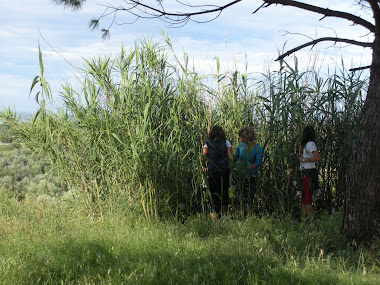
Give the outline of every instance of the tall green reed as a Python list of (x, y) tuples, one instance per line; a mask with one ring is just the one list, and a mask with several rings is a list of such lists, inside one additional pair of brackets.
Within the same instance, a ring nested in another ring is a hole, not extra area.
[(27, 122), (20, 122), (12, 111), (2, 111), (1, 119), (19, 131), (26, 145), (34, 151), (48, 158), (60, 176), (65, 179), (70, 188), (76, 190), (84, 197), (90, 210), (101, 213), (105, 200), (111, 208), (116, 200), (122, 200), (127, 210), (142, 212), (146, 217), (169, 216), (179, 217), (207, 209), (207, 193), (201, 188), (200, 151), (210, 129), (215, 124), (221, 125), (235, 148), (239, 142), (237, 132), (242, 126), (254, 126), (257, 136), (257, 142), (264, 147), (264, 159), (258, 179), (258, 190), (255, 199), (258, 212), (284, 213), (297, 211), (299, 203), (295, 196), (293, 182), (298, 176), (299, 164), (297, 154), (303, 127), (307, 124), (315, 125), (318, 135), (318, 145), (322, 158), (319, 167), (324, 191), (317, 204), (322, 209), (338, 208), (342, 206), (353, 137), (351, 130), (355, 126), (362, 104), (362, 93), (366, 86), (366, 79), (360, 74), (348, 73), (344, 68), (332, 75), (322, 76), (316, 70), (300, 71), (296, 59), (293, 65), (282, 60), (278, 71), (269, 71), (265, 74), (248, 74), (246, 70), (220, 73), (219, 59), (216, 59), (217, 71), (216, 75), (202, 76), (189, 67), (187, 54), (180, 61), (173, 51), (170, 40), (166, 38), (166, 47), (148, 40), (141, 41), (128, 51), (123, 48), (117, 56), (85, 60), (84, 79), (81, 89), (76, 90), (67, 82), (60, 93), (64, 103), (57, 111), (46, 110), (44, 101), (34, 120)]
[[(179, 71), (169, 63), (167, 54), (158, 44), (146, 40), (127, 53), (123, 48), (116, 58), (98, 58), (85, 61), (85, 80), (81, 91), (76, 91), (67, 83), (61, 93), (64, 104), (57, 112), (47, 111), (38, 115), (34, 121), (18, 125), (29, 147), (37, 152), (46, 155), (69, 184), (83, 194), (90, 208), (97, 208), (100, 200), (113, 200), (122, 195), (126, 200), (128, 207), (143, 210), (147, 217), (156, 216), (163, 213), (179, 216), (200, 206), (199, 193), (193, 193), (199, 183), (199, 166), (200, 140), (204, 114), (207, 110), (201, 100), (204, 88), (197, 74)], [(12, 116), (7, 116), (10, 121)]]
[(284, 61), (280, 62), (279, 71), (269, 71), (262, 75), (242, 73), (238, 71), (221, 74), (217, 71), (215, 78), (217, 82), (213, 91), (215, 106), (214, 121), (224, 127), (235, 147), (239, 144), (237, 130), (243, 126), (253, 126), (257, 137), (256, 141), (264, 147), (264, 154), (263, 163), (258, 178), (258, 191), (255, 198), (255, 204), (258, 212), (280, 213), (299, 212), (299, 201), (295, 194), (294, 182), (299, 179), (299, 167), (298, 154), (303, 128), (307, 125), (313, 125), (317, 132), (317, 145), (322, 157), (322, 161), (318, 165), (322, 189), (322, 195), (316, 202), (317, 208), (330, 211), (342, 207), (345, 194), (345, 185), (354, 135), (353, 130), (356, 124), (363, 103), (364, 93), (367, 87), (367, 78), (361, 73), (352, 73), (346, 70), (343, 64), (341, 69), (332, 74), (323, 75), (316, 67), (302, 72), (299, 68), (297, 57), (292, 64)]
[(340, 208), (343, 202), (345, 190), (345, 181), (349, 164), (349, 159), (352, 147), (353, 135), (352, 131), (358, 119), (359, 111), (363, 103), (363, 96), (366, 88), (367, 80), (362, 75), (348, 72), (344, 67), (334, 74), (325, 76), (314, 70), (299, 71), (297, 58), (293, 65), (282, 61), (279, 71), (268, 73), (258, 84), (261, 103), (257, 105), (256, 119), (261, 121), (258, 131), (265, 149), (265, 162), (261, 170), (260, 193), (259, 199), (265, 211), (276, 211), (280, 209), (284, 212), (298, 211), (298, 201), (295, 197), (295, 190), (292, 184), (299, 176), (298, 148), (300, 144), (303, 126), (313, 125), (317, 133), (317, 145), (322, 157), (322, 161), (318, 165), (323, 193), (316, 203), (318, 207), (329, 211), (333, 208)]

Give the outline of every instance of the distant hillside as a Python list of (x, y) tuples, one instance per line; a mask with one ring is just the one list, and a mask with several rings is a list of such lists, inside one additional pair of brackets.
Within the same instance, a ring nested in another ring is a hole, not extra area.
[(15, 113), (23, 120), (27, 120), (31, 118), (33, 118), (31, 117), (35, 114), (32, 113), (22, 112), (18, 113), (19, 112)]
[[(17, 116), (20, 116), (21, 120), (27, 120), (33, 117), (34, 115), (34, 113), (22, 112), (16, 112)], [(1, 124), (4, 122), (0, 120), (0, 124)]]

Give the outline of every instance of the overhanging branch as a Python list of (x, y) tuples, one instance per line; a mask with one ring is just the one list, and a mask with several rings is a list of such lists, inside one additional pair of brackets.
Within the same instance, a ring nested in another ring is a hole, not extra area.
[[(189, 17), (198, 15), (214, 13), (222, 11), (225, 9), (242, 1), (243, 0), (237, 0), (230, 2), (223, 6), (216, 6), (216, 8), (193, 12), (184, 13), (180, 13), (178, 12), (174, 13), (168, 12), (163, 9), (159, 9), (152, 7), (152, 6), (141, 3), (141, 1), (130, 0), (129, 2), (135, 3), (135, 7), (140, 6), (152, 11), (158, 13), (158, 15), (165, 16), (185, 17)], [(186, 4), (182, 4), (186, 6), (193, 7), (191, 6)]]
[[(237, 0), (231, 1), (222, 6), (214, 5), (192, 5), (187, 3), (183, 3), (177, 0), (178, 3), (187, 8), (192, 10), (197, 9), (193, 12), (173, 12), (167, 11), (161, 1), (157, 1), (157, 6), (143, 3), (141, 0), (124, 0), (125, 6), (113, 6), (109, 3), (104, 5), (105, 10), (112, 11), (107, 13), (107, 15), (103, 15), (98, 18), (91, 21), (90, 26), (92, 28), (96, 27), (97, 28), (101, 19), (110, 14), (116, 15), (119, 12), (126, 12), (135, 17), (135, 19), (124, 24), (128, 24), (136, 22), (139, 18), (148, 19), (157, 18), (171, 26), (180, 27), (184, 25), (191, 20), (197, 23), (204, 23), (212, 21), (219, 17), (222, 11), (244, 0)], [(194, 20), (194, 16), (200, 16), (206, 14), (214, 15), (213, 17), (204, 21)], [(123, 23), (114, 22), (117, 24), (123, 24)]]
[(306, 43), (302, 45), (296, 47), (290, 50), (279, 56), (276, 60), (276, 61), (281, 60), (287, 56), (291, 55), (292, 54), (297, 51), (309, 46), (313, 46), (320, 42), (325, 41), (331, 41), (336, 43), (341, 42), (359, 46), (364, 47), (372, 48), (373, 47), (373, 43), (355, 41), (355, 40), (346, 39), (333, 37), (324, 37), (322, 38), (316, 39), (312, 41)]
[(262, 0), (269, 5), (276, 4), (280, 4), (286, 6), (290, 6), (295, 7), (312, 12), (324, 15), (326, 17), (335, 17), (345, 19), (351, 21), (355, 24), (363, 26), (369, 30), (374, 33), (375, 31), (375, 26), (371, 23), (359, 17), (349, 13), (338, 11), (328, 9), (296, 1), (288, 0)]
[(354, 68), (349, 69), (349, 71), (353, 72), (367, 69), (371, 68), (371, 65), (367, 65), (369, 66), (365, 66)]

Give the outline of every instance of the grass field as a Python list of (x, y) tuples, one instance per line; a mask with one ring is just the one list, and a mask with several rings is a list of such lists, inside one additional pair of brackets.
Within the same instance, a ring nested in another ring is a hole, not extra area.
[[(168, 37), (164, 46), (149, 40), (139, 42), (130, 52), (121, 47), (119, 55), (85, 60), (85, 84), (77, 91), (68, 83), (63, 86), (60, 95), (64, 105), (55, 111), (46, 108), (54, 100), (43, 73), (35, 78), (35, 86), (39, 86), (40, 108), (32, 121), (22, 120), (10, 109), (0, 110), (0, 141), (10, 143), (0, 147), (0, 284), (310, 284), (380, 284), (380, 240), (375, 240), (367, 246), (348, 243), (340, 232), (348, 172), (355, 130), (364, 100), (369, 78), (344, 69), (324, 77), (317, 69), (306, 71), (299, 70), (297, 58), (293, 63), (282, 62), (279, 70), (260, 75), (239, 71), (220, 72), (219, 61), (216, 57), (217, 74), (202, 76), (190, 67), (187, 54), (183, 55), (183, 63), (174, 53)], [(206, 191), (202, 190), (201, 151), (209, 130), (213, 125), (221, 125), (235, 149), (239, 142), (238, 130), (243, 126), (253, 126), (257, 136), (256, 141), (265, 149), (255, 197), (258, 216), (234, 217), (211, 221), (207, 214), (208, 200)], [(299, 202), (293, 182), (299, 178), (298, 150), (303, 126), (314, 125), (318, 134), (317, 143), (322, 159), (319, 165), (322, 193), (313, 207), (316, 215), (312, 221), (303, 221), (293, 218), (299, 213)], [(40, 51), (40, 67), (43, 72), (42, 55)]]
[(370, 248), (351, 249), (339, 232), (341, 220), (340, 215), (326, 216), (308, 222), (296, 221), (289, 218), (271, 217), (249, 217), (243, 220), (225, 219), (212, 221), (207, 217), (192, 217), (183, 222), (150, 220), (133, 217), (116, 207), (103, 213), (102, 218), (89, 215), (75, 199), (67, 197), (47, 201), (34, 199), (31, 195), (20, 202), (10, 197), (5, 191), (1, 191), (0, 198), (0, 284), (380, 284), (380, 242), (374, 242)]

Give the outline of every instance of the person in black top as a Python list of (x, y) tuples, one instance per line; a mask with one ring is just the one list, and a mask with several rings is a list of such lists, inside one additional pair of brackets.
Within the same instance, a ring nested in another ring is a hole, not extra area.
[(212, 206), (211, 211), (211, 217), (214, 218), (216, 214), (220, 212), (224, 215), (227, 211), (229, 200), (228, 191), (230, 183), (229, 181), (230, 167), (230, 162), (233, 158), (232, 149), (232, 145), (226, 138), (225, 132), (223, 130), (220, 126), (214, 126), (209, 133), (209, 137), (206, 143), (204, 144), (202, 152), (202, 165), (203, 171), (207, 173), (209, 189), (210, 189)]

